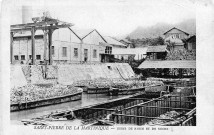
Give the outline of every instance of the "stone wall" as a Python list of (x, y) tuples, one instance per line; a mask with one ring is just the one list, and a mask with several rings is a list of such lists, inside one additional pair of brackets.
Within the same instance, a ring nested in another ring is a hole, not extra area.
[[(76, 81), (84, 80), (103, 79), (128, 79), (132, 78), (136, 75), (135, 74), (132, 69), (131, 66), (126, 63), (104, 63), (100, 64), (77, 64), (57, 65), (58, 66), (48, 65), (47, 67), (39, 65), (35, 65), (31, 66), (25, 65), (20, 66), (16, 65), (17, 66), (11, 66), (11, 70), (14, 67), (18, 67), (21, 69), (19, 70), (12, 71), (14, 72), (18, 72), (18, 74), (22, 74), (26, 82), (33, 84), (50, 83), (57, 83), (66, 85), (70, 85), (74, 83)], [(20, 80), (15, 77), (11, 83), (15, 83), (12, 85), (14, 85), (18, 84), (13, 82)], [(14, 78), (15, 73), (13, 73), (12, 75), (11, 73), (11, 78)]]

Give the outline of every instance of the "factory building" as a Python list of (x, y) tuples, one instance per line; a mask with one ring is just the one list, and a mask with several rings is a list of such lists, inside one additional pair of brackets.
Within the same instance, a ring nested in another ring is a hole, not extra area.
[[(97, 63), (102, 61), (103, 54), (104, 56), (109, 53), (105, 50), (109, 47), (106, 47), (107, 44), (105, 40), (99, 33), (96, 29), (86, 30), (82, 30), (67, 28), (62, 28), (64, 29), (59, 29), (54, 31), (53, 33), (52, 42), (52, 53), (53, 63), (59, 64), (68, 63), (81, 63), (85, 62), (90, 63)], [(30, 32), (27, 32), (23, 33), (17, 33), (14, 35), (13, 44), (13, 55), (14, 55), (13, 59), (13, 63), (16, 64), (30, 64), (32, 56), (30, 55), (32, 54), (31, 47), (31, 34)], [(44, 54), (48, 55), (48, 52), (44, 52), (44, 41), (43, 36), (44, 34), (42, 30), (38, 30), (35, 34), (35, 46), (36, 64), (38, 64), (43, 63), (44, 59)]]
[[(13, 64), (29, 64), (31, 62), (32, 56), (31, 32), (29, 31), (25, 31), (27, 32), (19, 33), (15, 33), (13, 39)], [(44, 48), (43, 31), (41, 30), (37, 30), (35, 34), (35, 49), (36, 63), (39, 64), (40, 62), (40, 61), (44, 60)]]

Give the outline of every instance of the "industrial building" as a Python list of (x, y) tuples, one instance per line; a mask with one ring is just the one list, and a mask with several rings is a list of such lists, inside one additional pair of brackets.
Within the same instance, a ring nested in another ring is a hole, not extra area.
[[(126, 45), (119, 42), (114, 39), (107, 37), (104, 38), (96, 29), (82, 30), (84, 29), (62, 28), (54, 31), (52, 37), (52, 46), (51, 50), (52, 53), (53, 63), (59, 64), (68, 63), (81, 63), (85, 62), (90, 63), (109, 62), (109, 57), (115, 57), (112, 53), (112, 48), (126, 48)], [(23, 64), (28, 64), (31, 62), (32, 56), (31, 33), (30, 31), (27, 32), (14, 34), (13, 41), (13, 63), (16, 64), (20, 63)], [(35, 50), (36, 64), (39, 64), (43, 62), (46, 54), (48, 56), (48, 52), (44, 53), (44, 32), (41, 30), (37, 30), (35, 34)]]

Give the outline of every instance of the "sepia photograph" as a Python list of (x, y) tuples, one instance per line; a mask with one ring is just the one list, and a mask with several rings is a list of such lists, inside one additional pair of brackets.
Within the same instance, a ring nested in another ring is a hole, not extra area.
[[(73, 0), (69, 1), (45, 0), (31, 1), (22, 0), (10, 3), (3, 2), (2, 11), (10, 12), (7, 31), (8, 45), (8, 57), (9, 69), (8, 106), (9, 124), (17, 128), (26, 128), (42, 132), (42, 130), (59, 130), (63, 131), (76, 130), (107, 130), (112, 132), (117, 131), (132, 131), (137, 130), (143, 132), (142, 130), (166, 130), (173, 132), (174, 127), (183, 127), (188, 130), (187, 126), (194, 128), (200, 125), (201, 116), (200, 111), (196, 104), (201, 106), (203, 95), (195, 96), (198, 91), (199, 81), (198, 72), (204, 64), (198, 64), (198, 57), (213, 52), (205, 52), (199, 44), (202, 33), (198, 32), (201, 28), (198, 24), (196, 5), (195, 0), (113, 0)], [(212, 104), (202, 103), (209, 108)], [(7, 12), (2, 12), (3, 17)], [(208, 97), (206, 101), (212, 101)], [(205, 4), (203, 6), (210, 6)]]
[[(110, 2), (104, 1), (91, 5), (51, 6), (47, 4), (43, 6), (24, 5), (16, 6), (11, 9), (12, 14), (11, 18), (10, 33), (10, 80), (10, 112), (11, 124), (30, 125), (49, 125), (58, 126), (62, 125), (89, 126), (103, 125), (104, 126), (127, 126), (131, 125), (142, 126), (196, 126), (196, 45), (196, 20), (194, 10), (187, 7), (183, 8), (172, 2), (165, 3), (153, 0), (143, 2), (139, 5), (135, 4), (129, 5), (131, 1), (118, 1)], [(190, 6), (194, 3), (188, 1)]]

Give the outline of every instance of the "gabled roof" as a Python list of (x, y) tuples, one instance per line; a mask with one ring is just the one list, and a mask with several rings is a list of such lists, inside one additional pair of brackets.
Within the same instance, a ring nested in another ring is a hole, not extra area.
[(95, 29), (74, 29), (68, 28), (81, 40), (82, 40), (92, 33), (93, 32), (99, 33), (97, 34), (106, 42), (105, 38), (103, 38), (103, 36)]
[(147, 50), (147, 52), (166, 52), (167, 50), (167, 45), (158, 45), (156, 46), (149, 46)]
[(138, 68), (142, 69), (151, 68), (196, 68), (196, 61), (194, 60), (164, 60), (162, 61), (146, 61), (142, 62)]
[(175, 27), (173, 27), (173, 28), (167, 31), (162, 35), (164, 35), (170, 31), (174, 29), (176, 29), (186, 34), (186, 35), (190, 35), (188, 33), (181, 30)]
[(69, 28), (73, 33), (81, 39), (82, 39), (86, 36), (93, 32), (95, 30), (93, 29), (77, 29)]
[(127, 47), (125, 46), (127, 45), (125, 45), (113, 38), (109, 36), (104, 36), (105, 39), (108, 44), (114, 45), (118, 46), (116, 45), (121, 46)]

